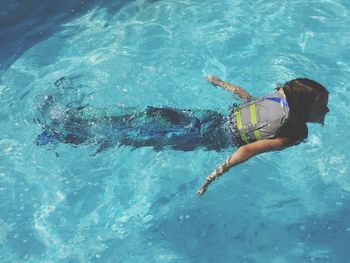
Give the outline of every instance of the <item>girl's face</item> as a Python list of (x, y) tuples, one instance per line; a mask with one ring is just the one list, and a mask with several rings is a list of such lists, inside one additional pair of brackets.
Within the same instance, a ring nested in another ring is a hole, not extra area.
[(327, 106), (328, 102), (328, 94), (321, 96), (316, 99), (311, 106), (310, 113), (309, 111), (308, 117), (308, 121), (310, 122), (324, 124), (325, 117), (329, 110)]

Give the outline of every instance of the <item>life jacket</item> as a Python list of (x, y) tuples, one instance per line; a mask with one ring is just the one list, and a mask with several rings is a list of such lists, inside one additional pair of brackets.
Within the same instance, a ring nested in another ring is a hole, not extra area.
[(262, 139), (269, 138), (273, 138), (277, 134), (288, 118), (289, 114), (289, 106), (284, 96), (279, 92), (277, 91), (262, 98), (253, 100), (245, 103), (235, 108), (231, 116), (241, 136), (242, 140), (246, 143), (248, 143)]

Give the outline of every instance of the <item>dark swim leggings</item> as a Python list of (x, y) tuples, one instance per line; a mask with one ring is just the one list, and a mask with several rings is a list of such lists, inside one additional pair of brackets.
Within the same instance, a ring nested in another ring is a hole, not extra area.
[(159, 149), (166, 147), (178, 150), (188, 151), (200, 147), (209, 150), (220, 150), (232, 146), (236, 143), (237, 137), (230, 127), (229, 121), (223, 115), (215, 111), (209, 110), (184, 110), (166, 107), (152, 107), (148, 106), (144, 111), (123, 110), (121, 114), (116, 113), (108, 114), (99, 112), (94, 115), (94, 109), (80, 109), (67, 111), (67, 115), (64, 119), (64, 123), (52, 127), (48, 126), (37, 138), (37, 144), (41, 145), (54, 142), (59, 142), (73, 144), (86, 144), (97, 143), (108, 147), (116, 145), (128, 145), (135, 148), (139, 147), (150, 146)]

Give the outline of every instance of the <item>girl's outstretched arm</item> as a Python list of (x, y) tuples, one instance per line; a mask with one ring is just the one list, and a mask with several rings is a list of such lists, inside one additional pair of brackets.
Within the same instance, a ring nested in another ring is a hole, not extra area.
[(197, 192), (199, 196), (203, 195), (210, 183), (217, 179), (220, 176), (227, 171), (232, 167), (244, 162), (250, 158), (256, 155), (264, 152), (281, 150), (285, 148), (293, 145), (289, 138), (279, 137), (281, 138), (267, 139), (263, 139), (240, 147), (221, 165), (217, 168), (207, 177), (205, 181), (201, 187)]
[(207, 78), (207, 80), (211, 83), (216, 86), (219, 86), (231, 92), (239, 95), (241, 99), (245, 100), (252, 99), (253, 97), (241, 87), (237, 86), (227, 82), (222, 81), (220, 78), (213, 76), (209, 75)]

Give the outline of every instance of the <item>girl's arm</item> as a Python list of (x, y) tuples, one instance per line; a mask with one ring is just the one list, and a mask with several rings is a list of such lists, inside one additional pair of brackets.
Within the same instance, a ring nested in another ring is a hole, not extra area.
[(264, 152), (281, 150), (285, 148), (293, 145), (290, 139), (283, 137), (278, 138), (270, 139), (263, 139), (240, 147), (221, 165), (212, 172), (206, 179), (204, 183), (201, 187), (197, 192), (199, 196), (203, 195), (210, 183), (227, 171), (232, 167), (244, 162), (250, 158), (256, 155)]
[(210, 74), (207, 78), (207, 80), (211, 83), (216, 86), (219, 86), (231, 92), (239, 95), (241, 99), (245, 100), (252, 99), (253, 97), (241, 87), (225, 82), (218, 78), (214, 76), (210, 76)]

